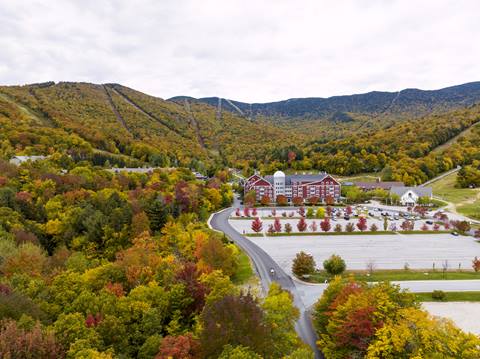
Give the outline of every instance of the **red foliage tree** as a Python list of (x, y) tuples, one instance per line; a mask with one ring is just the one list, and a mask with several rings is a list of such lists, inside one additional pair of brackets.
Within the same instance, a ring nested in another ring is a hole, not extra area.
[(249, 207), (244, 207), (243, 212), (245, 217), (250, 217), (250, 211)]
[(287, 156), (288, 158), (288, 163), (292, 163), (296, 158), (296, 153), (292, 151), (289, 151)]
[(365, 351), (368, 347), (375, 334), (376, 330), (381, 327), (384, 323), (375, 319), (375, 307), (371, 306), (366, 306), (348, 314), (346, 319), (334, 336), (339, 347), (350, 346), (362, 351)]
[(94, 317), (92, 314), (88, 314), (85, 321), (85, 325), (88, 327), (95, 327), (103, 320), (103, 316), (99, 313), (97, 313)]
[(187, 318), (191, 315), (197, 314), (203, 309), (205, 302), (205, 297), (208, 293), (207, 289), (204, 284), (199, 281), (200, 274), (196, 266), (194, 263), (186, 263), (180, 271), (176, 274), (175, 278), (179, 284), (184, 284), (186, 293), (193, 301), (185, 308), (185, 312), (183, 313)]
[(158, 353), (154, 359), (189, 359), (198, 358), (200, 346), (198, 341), (194, 339), (191, 333), (187, 333), (186, 335), (174, 336), (166, 336), (161, 342), (160, 348)]
[(200, 336), (203, 358), (218, 358), (226, 344), (246, 346), (257, 352), (264, 352), (268, 350), (269, 340), (268, 340), (271, 328), (265, 323), (263, 311), (251, 294), (248, 293), (237, 296), (228, 295), (206, 306), (200, 317), (202, 330)]
[(413, 210), (414, 210), (414, 212), (418, 213), (421, 217), (425, 217), (425, 216), (428, 211), (429, 210), (425, 207), (423, 206), (415, 206)]
[(271, 200), (269, 196), (267, 195), (263, 195), (265, 196), (262, 196), (260, 203), (264, 206), (266, 206), (271, 203)]
[(471, 229), (471, 225), (466, 221), (451, 221), (451, 222), (455, 229), (461, 233), (465, 233), (469, 231)]
[(304, 232), (307, 228), (307, 224), (304, 217), (300, 218), (300, 219), (297, 224), (297, 227), (300, 232)]
[(331, 226), (330, 221), (327, 217), (320, 222), (320, 226), (322, 230), (322, 231), (327, 232), (331, 229)]
[(435, 223), (433, 227), (434, 232), (435, 231), (438, 231), (440, 228), (439, 224)]
[(3, 320), (0, 324), (0, 351), (2, 358), (65, 358), (65, 352), (55, 338), (54, 333), (50, 331), (43, 331), (39, 322), (30, 330), (20, 328), (14, 320)]
[(251, 228), (254, 232), (258, 233), (262, 231), (263, 227), (263, 224), (261, 220), (257, 217), (252, 221)]
[(447, 222), (445, 222), (444, 225), (445, 230), (449, 230), (450, 228), (450, 224)]
[(367, 219), (364, 217), (360, 217), (356, 225), (359, 230), (363, 232), (364, 231), (368, 228), (367, 225)]
[(428, 225), (425, 223), (421, 226), (421, 230), (424, 231), (428, 231), (429, 229)]
[(252, 215), (252, 216), (256, 217), (258, 214), (258, 212), (256, 208), (253, 208), (251, 213)]
[(235, 215), (238, 217), (242, 216), (241, 215), (240, 208), (236, 208)]
[(414, 225), (413, 221), (406, 220), (402, 222), (400, 226), (403, 231), (409, 231), (413, 230), (414, 226)]
[(298, 212), (301, 217), (305, 217), (305, 206), (304, 208), (303, 206), (299, 208)]
[(315, 206), (320, 200), (320, 198), (316, 196), (311, 196), (313, 197), (308, 198), (308, 202), (312, 205)]
[(107, 291), (113, 294), (117, 297), (123, 297), (125, 294), (123, 287), (124, 286), (120, 283), (114, 282), (116, 283), (108, 282), (105, 287), (106, 291)]
[(287, 200), (286, 196), (282, 195), (278, 195), (276, 198), (276, 201), (277, 205), (282, 206), (284, 206), (288, 204), (288, 200)]
[(279, 218), (275, 218), (273, 226), (276, 233), (277, 232), (281, 232), (281, 230), (282, 226)]
[(303, 199), (304, 198), (300, 197), (297, 196), (292, 198), (292, 202), (295, 206), (299, 206), (303, 204)]
[(332, 205), (334, 204), (334, 200), (333, 196), (329, 195), (327, 195), (325, 199), (325, 203), (328, 205)]
[(351, 214), (352, 216), (353, 210), (351, 206), (347, 206), (345, 210), (346, 214), (350, 216)]

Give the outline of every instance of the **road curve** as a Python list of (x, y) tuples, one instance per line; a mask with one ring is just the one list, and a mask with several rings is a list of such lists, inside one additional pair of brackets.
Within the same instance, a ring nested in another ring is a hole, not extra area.
[[(238, 233), (228, 222), (229, 216), (233, 212), (233, 208), (228, 208), (212, 215), (209, 221), (209, 225), (213, 229), (223, 232), (243, 250), (244, 250), (254, 263), (255, 269), (260, 279), (263, 289), (267, 292), (271, 282), (275, 281), (284, 289), (289, 291), (293, 296), (295, 306), (300, 310), (300, 317), (295, 326), (297, 333), (302, 340), (311, 347), (315, 354), (315, 358), (323, 358), (316, 345), (317, 336), (314, 330), (309, 316), (300, 294), (295, 285), (291, 277), (287, 275), (265, 251)], [(275, 271), (275, 277), (269, 274), (272, 267)]]

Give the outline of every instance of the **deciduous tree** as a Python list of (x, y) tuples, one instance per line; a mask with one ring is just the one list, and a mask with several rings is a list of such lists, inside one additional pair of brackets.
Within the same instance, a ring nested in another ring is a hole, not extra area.
[(359, 230), (363, 232), (364, 231), (368, 228), (367, 223), (367, 219), (364, 217), (360, 217), (356, 225)]
[(298, 222), (297, 225), (297, 229), (300, 231), (298, 232), (303, 232), (307, 229), (307, 225), (306, 221), (304, 217), (301, 217)]
[(263, 224), (261, 220), (257, 217), (252, 221), (251, 228), (254, 232), (258, 233), (262, 231), (263, 227)]
[(297, 254), (293, 261), (292, 268), (292, 272), (296, 275), (300, 277), (301, 277), (308, 274), (312, 274), (315, 270), (316, 264), (314, 259), (313, 256), (302, 251), (298, 253)]
[(330, 231), (331, 227), (330, 221), (329, 218), (324, 218), (320, 223), (320, 227), (322, 230), (322, 231), (326, 232)]
[(281, 230), (282, 226), (279, 218), (277, 218), (279, 217), (275, 218), (273, 226), (276, 233), (277, 232), (281, 232)]
[(338, 275), (344, 272), (346, 268), (346, 266), (345, 262), (340, 256), (333, 254), (333, 255), (323, 262), (323, 266), (326, 272), (331, 275)]

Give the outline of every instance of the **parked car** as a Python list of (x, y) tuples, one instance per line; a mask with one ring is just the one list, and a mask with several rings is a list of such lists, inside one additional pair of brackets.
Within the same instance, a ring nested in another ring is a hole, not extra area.
[(348, 221), (349, 219), (350, 221), (350, 218), (347, 214), (346, 216), (345, 214), (344, 219)]
[(451, 233), (453, 236), (458, 236), (459, 235), (457, 231), (456, 233), (455, 231)]
[(427, 219), (426, 224), (431, 225), (433, 225), (433, 221), (429, 220), (428, 221)]
[(394, 220), (398, 220), (401, 218), (399, 216), (395, 215), (394, 218)]

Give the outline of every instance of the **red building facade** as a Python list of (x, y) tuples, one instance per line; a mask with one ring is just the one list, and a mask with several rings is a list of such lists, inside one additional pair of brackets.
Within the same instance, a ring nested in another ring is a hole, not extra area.
[(311, 198), (316, 197), (319, 202), (326, 202), (329, 197), (335, 202), (339, 200), (341, 193), (341, 184), (330, 175), (326, 173), (322, 173), (314, 175), (285, 175), (282, 171), (278, 171), (272, 176), (268, 176), (262, 177), (256, 174), (247, 179), (244, 186), (245, 193), (254, 190), (256, 194), (257, 201), (260, 201), (265, 195), (269, 197), (272, 202), (276, 200), (277, 196), (284, 195), (290, 203), (295, 196), (307, 202)]

